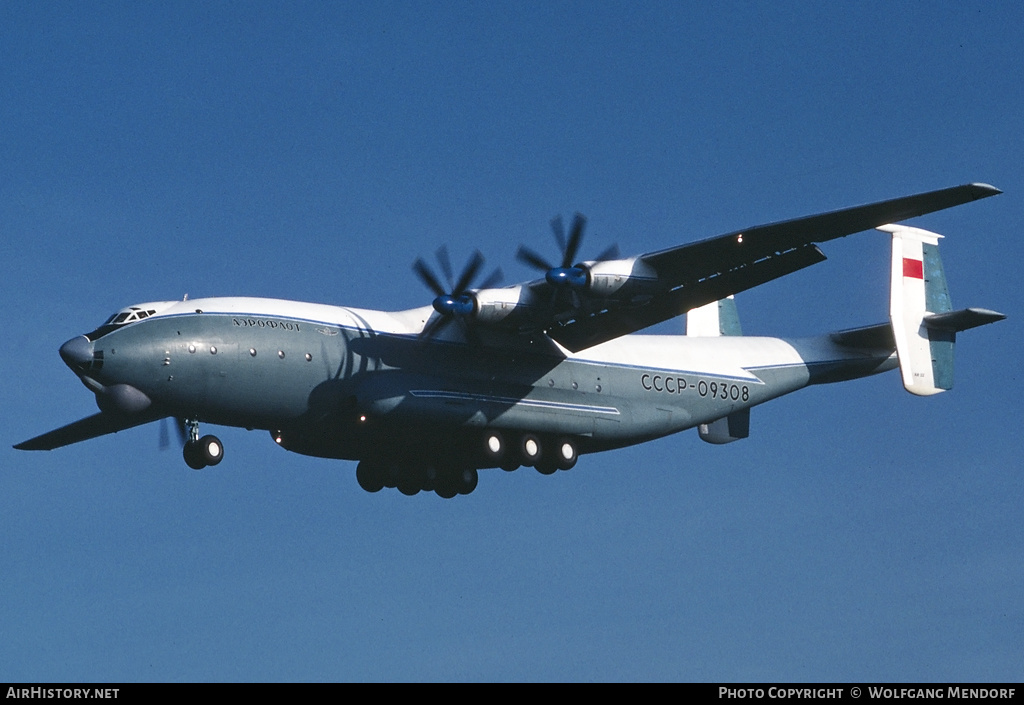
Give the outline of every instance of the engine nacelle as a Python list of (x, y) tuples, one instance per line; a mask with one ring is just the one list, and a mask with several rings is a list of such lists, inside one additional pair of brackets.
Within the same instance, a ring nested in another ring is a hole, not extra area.
[(474, 311), (472, 317), (475, 321), (485, 325), (492, 325), (502, 322), (514, 313), (517, 309), (521, 311), (526, 308), (526, 302), (522, 301), (524, 294), (521, 285), (498, 289), (486, 289), (470, 293), (475, 303)]
[(587, 273), (587, 283), (585, 290), (590, 294), (597, 297), (610, 297), (614, 295), (623, 295), (634, 296), (654, 293), (658, 288), (658, 280), (656, 272), (648, 265), (635, 257), (627, 259), (581, 263), (577, 266)]

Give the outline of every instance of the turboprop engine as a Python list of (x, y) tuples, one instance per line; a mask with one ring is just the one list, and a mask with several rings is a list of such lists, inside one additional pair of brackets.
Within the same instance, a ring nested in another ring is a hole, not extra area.
[(573, 268), (582, 271), (585, 277), (585, 283), (575, 288), (596, 297), (629, 296), (652, 294), (657, 289), (658, 281), (656, 272), (648, 265), (635, 257), (626, 259), (586, 262), (577, 265)]

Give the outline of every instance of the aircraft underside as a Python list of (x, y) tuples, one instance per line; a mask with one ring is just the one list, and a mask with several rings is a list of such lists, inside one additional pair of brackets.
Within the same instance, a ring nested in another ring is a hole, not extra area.
[[(434, 490), (443, 496), (471, 490), (477, 483), (477, 470), (499, 467), (509, 472), (526, 465), (546, 475), (574, 467), (579, 456), (646, 442), (730, 416), (807, 385), (851, 379), (893, 369), (897, 363), (888, 349), (854, 351), (817, 340), (776, 342), (777, 349), (790, 352), (785, 363), (761, 366), (754, 372), (735, 369), (731, 375), (685, 369), (646, 368), (561, 360), (529, 386), (516, 381), (495, 379), (467, 381), (465, 375), (437, 376), (398, 370), (353, 381), (350, 408), (316, 421), (306, 420), (272, 432), (276, 442), (287, 450), (313, 456), (360, 461), (356, 477), (368, 492), (394, 486), (406, 494)], [(679, 347), (681, 356), (706, 359), (728, 357), (730, 348), (768, 345), (768, 339), (694, 341), (679, 337), (657, 343), (653, 337), (644, 343)]]

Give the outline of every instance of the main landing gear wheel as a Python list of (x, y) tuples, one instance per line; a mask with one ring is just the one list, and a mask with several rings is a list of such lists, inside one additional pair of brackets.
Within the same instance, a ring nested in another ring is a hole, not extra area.
[(558, 468), (562, 470), (568, 470), (574, 467), (578, 459), (578, 450), (574, 442), (567, 438), (557, 439), (553, 449), (555, 457), (554, 460)]
[(546, 437), (543, 441), (536, 435), (529, 433), (521, 437), (519, 445), (519, 454), (523, 465), (535, 467), (540, 474), (549, 475), (559, 470), (568, 470), (575, 466), (578, 459), (578, 449), (574, 440), (568, 437), (554, 439)]
[(507, 441), (504, 433), (496, 430), (490, 430), (483, 437), (483, 458), (488, 463), (487, 467), (497, 466), (509, 473), (520, 467), (520, 459), (521, 453), (516, 451), (515, 444)]
[(548, 475), (554, 474), (558, 470), (568, 470), (575, 466), (578, 459), (578, 450), (574, 441), (568, 438), (560, 438), (556, 440), (549, 440), (545, 442), (539, 457), (533, 465), (541, 474)]
[(449, 499), (461, 494), (470, 494), (478, 485), (478, 473), (474, 467), (451, 467), (446, 465), (424, 464), (402, 464), (388, 460), (363, 460), (358, 463), (356, 470), (356, 478), (359, 485), (365, 492), (376, 493), (385, 487), (396, 488), (404, 495), (413, 496), (421, 492), (436, 492), (439, 496)]
[(540, 459), (542, 454), (542, 446), (539, 438), (532, 434), (525, 434), (521, 440), (519, 448), (523, 466), (535, 466)]
[(488, 431), (484, 438), (484, 444), (483, 453), (486, 460), (495, 464), (499, 464), (503, 461), (506, 454), (506, 444), (505, 439), (502, 433), (498, 431)]
[(465, 468), (457, 472), (457, 485), (459, 494), (468, 495), (474, 491), (478, 484), (478, 471), (474, 468)]
[(471, 467), (450, 469), (446, 472), (439, 474), (433, 490), (440, 498), (451, 499), (460, 494), (467, 495), (474, 491), (478, 483), (478, 471)]
[(542, 475), (551, 475), (558, 471), (558, 466), (550, 459), (545, 457), (537, 461), (534, 468)]
[(404, 466), (399, 471), (397, 481), (397, 489), (403, 494), (407, 496), (414, 496), (426, 487), (427, 479), (425, 468), (410, 466)]
[(384, 486), (384, 478), (383, 467), (365, 460), (358, 463), (356, 471), (356, 476), (359, 486), (365, 491), (371, 493), (379, 492)]
[(451, 499), (459, 494), (457, 485), (454, 478), (446, 476), (445, 477), (439, 478), (435, 485), (434, 492), (440, 497), (444, 499)]

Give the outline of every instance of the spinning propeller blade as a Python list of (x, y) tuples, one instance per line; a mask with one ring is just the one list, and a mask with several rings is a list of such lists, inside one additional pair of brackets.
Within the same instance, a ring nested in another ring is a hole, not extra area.
[(437, 296), (442, 296), (444, 293), (444, 288), (424, 261), (420, 257), (413, 263), (413, 269), (417, 274), (422, 282)]
[[(577, 212), (574, 216), (567, 238), (562, 217), (557, 215), (551, 222), (552, 231), (561, 253), (560, 266), (555, 266), (533, 250), (525, 245), (520, 246), (516, 256), (519, 261), (534, 269), (545, 273), (545, 278), (555, 289), (552, 305), (557, 300), (558, 292), (568, 289), (574, 292), (587, 286), (587, 275), (583, 268), (574, 265), (581, 245), (586, 218)], [(614, 244), (607, 248), (597, 257), (595, 261), (604, 261), (618, 258), (619, 254), (618, 246)], [(579, 306), (578, 297), (572, 296), (573, 306)]]
[[(420, 279), (435, 295), (432, 305), (439, 316), (428, 323), (420, 334), (420, 339), (432, 337), (454, 319), (459, 321), (463, 326), (468, 338), (473, 339), (469, 329), (465, 327), (464, 317), (472, 314), (475, 308), (475, 301), (469, 293), (472, 283), (485, 263), (483, 255), (478, 251), (474, 252), (461, 271), (457, 280), (453, 282), (453, 272), (447, 248), (443, 245), (436, 251), (436, 256), (447, 285), (443, 285), (430, 267), (421, 257), (413, 263), (413, 269)], [(496, 269), (476, 288), (481, 289), (492, 288), (504, 278), (500, 269)]]

